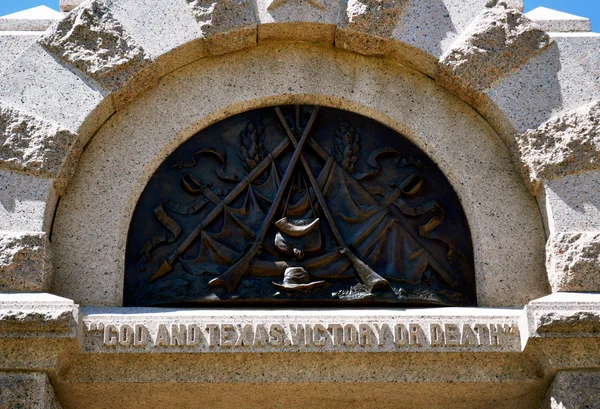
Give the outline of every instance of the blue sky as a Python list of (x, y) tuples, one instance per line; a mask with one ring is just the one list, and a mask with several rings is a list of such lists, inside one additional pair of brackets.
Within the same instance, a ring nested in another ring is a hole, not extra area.
[[(590, 18), (595, 31), (598, 31), (600, 24), (600, 0), (525, 0), (525, 11), (528, 11), (539, 6), (543, 6), (570, 13)], [(59, 0), (0, 0), (0, 16), (44, 4), (54, 9), (58, 10)]]

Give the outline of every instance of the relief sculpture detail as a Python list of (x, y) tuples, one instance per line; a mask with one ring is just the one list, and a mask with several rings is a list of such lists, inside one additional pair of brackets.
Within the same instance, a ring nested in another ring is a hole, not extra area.
[(418, 148), (398, 133), (366, 117), (332, 108), (303, 106), (267, 107), (240, 114), (208, 127), (191, 138), (169, 156), (152, 177), (140, 198), (131, 221), (127, 246), (124, 302), (126, 306), (279, 305), (301, 305), (316, 306), (337, 305), (460, 306), (475, 305), (473, 253), (468, 224), (456, 194), (437, 166)]

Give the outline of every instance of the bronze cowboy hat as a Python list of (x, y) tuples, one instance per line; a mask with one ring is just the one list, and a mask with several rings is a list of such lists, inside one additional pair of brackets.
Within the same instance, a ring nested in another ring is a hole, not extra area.
[(279, 288), (286, 291), (299, 291), (311, 289), (325, 284), (325, 281), (320, 281), (310, 282), (310, 278), (309, 275), (305, 269), (301, 267), (287, 267), (284, 273), (284, 277), (283, 284), (273, 282), (274, 285)]

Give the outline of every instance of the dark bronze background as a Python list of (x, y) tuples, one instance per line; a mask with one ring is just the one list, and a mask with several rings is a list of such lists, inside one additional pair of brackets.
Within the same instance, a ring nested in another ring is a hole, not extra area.
[[(309, 126), (315, 107), (284, 106), (279, 117), (275, 106), (239, 114), (211, 126), (192, 137), (169, 156), (152, 177), (139, 200), (130, 225), (126, 254), (124, 306), (135, 306), (318, 305), (476, 305), (472, 245), (467, 222), (455, 192), (435, 164), (419, 149), (398, 133), (368, 118), (345, 111), (321, 107)], [(290, 161), (296, 164), (288, 171)]]

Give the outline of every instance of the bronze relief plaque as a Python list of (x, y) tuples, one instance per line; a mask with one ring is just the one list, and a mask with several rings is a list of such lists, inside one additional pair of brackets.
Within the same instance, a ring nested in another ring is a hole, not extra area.
[(396, 132), (366, 117), (332, 108), (304, 106), (265, 107), (239, 114), (204, 129), (176, 149), (157, 170), (142, 193), (133, 215), (127, 241), (124, 306), (211, 306), (304, 305), (308, 306), (391, 305), (443, 305), (470, 306), (476, 303), (472, 245), (467, 221), (456, 194), (442, 172), (420, 149)]

